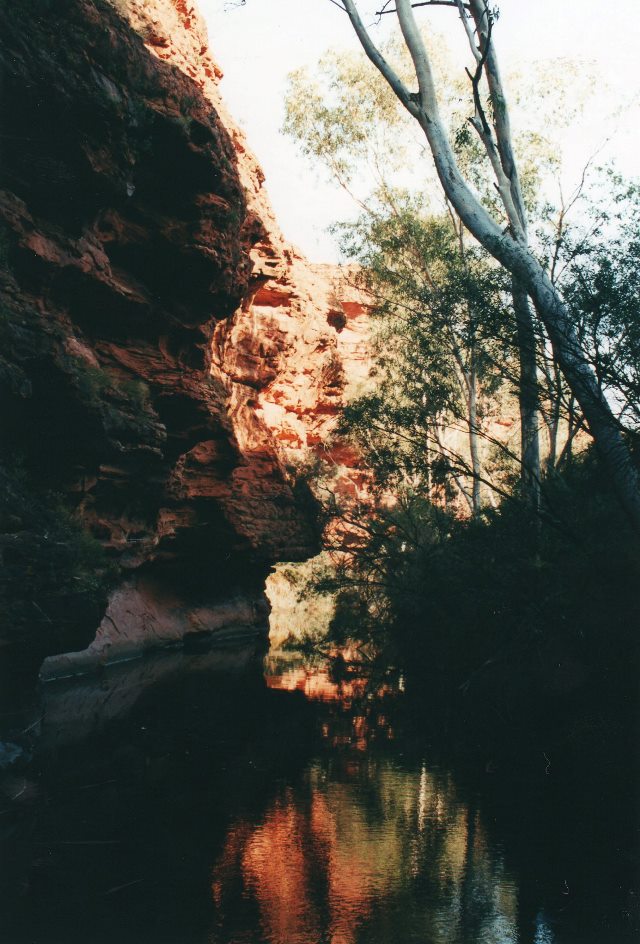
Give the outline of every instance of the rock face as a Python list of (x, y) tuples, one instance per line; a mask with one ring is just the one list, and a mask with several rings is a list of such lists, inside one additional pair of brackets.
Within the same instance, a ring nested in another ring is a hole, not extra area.
[(349, 274), (335, 266), (311, 265), (291, 250), (277, 251), (281, 244), (277, 232), (270, 232), (270, 240), (260, 243), (249, 296), (232, 318), (215, 326), (213, 353), (213, 372), (224, 380), (236, 410), (252, 409), (273, 438), (283, 464), (295, 468), (315, 458), (341, 466), (340, 487), (357, 489), (361, 477), (356, 456), (327, 440), (343, 403), (365, 382), (369, 372), (368, 331), (368, 307), (360, 292), (350, 283)]
[[(365, 305), (346, 277), (328, 267), (310, 266), (281, 238), (262, 188), (264, 177), (219, 100), (216, 69), (198, 11), (184, 0), (28, 0), (23, 4), (0, 4), (1, 152), (0, 161), (0, 384), (3, 404), (0, 437), (8, 497), (0, 509), (1, 602), (8, 602), (6, 625), (0, 627), (0, 644), (29, 649), (34, 659), (90, 647), (75, 657), (47, 662), (48, 675), (82, 671), (198, 632), (264, 626), (263, 580), (275, 560), (302, 560), (318, 548), (312, 500), (292, 468), (311, 450), (319, 453), (347, 386), (343, 359), (350, 361), (350, 384), (367, 375)], [(19, 595), (48, 554), (60, 522), (44, 528), (36, 511), (53, 503), (99, 542), (114, 590), (94, 641), (104, 606), (87, 592), (86, 570), (64, 568), (25, 600)]]

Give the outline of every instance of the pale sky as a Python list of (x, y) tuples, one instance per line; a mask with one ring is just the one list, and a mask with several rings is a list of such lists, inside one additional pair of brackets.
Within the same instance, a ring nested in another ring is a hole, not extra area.
[[(327, 48), (359, 49), (346, 15), (326, 0), (247, 0), (245, 7), (235, 7), (232, 0), (198, 0), (208, 24), (211, 49), (226, 75), (220, 88), (230, 110), (243, 129), (266, 174), (266, 184), (280, 224), (287, 238), (302, 249), (313, 261), (335, 261), (338, 255), (332, 237), (325, 232), (330, 224), (353, 214), (353, 203), (337, 186), (325, 182), (324, 175), (299, 154), (295, 144), (280, 133), (284, 115), (283, 103), (287, 73), (303, 65), (313, 67)], [(635, 107), (628, 106), (620, 118), (606, 120), (605, 97), (589, 111), (569, 142), (568, 188), (595, 149), (600, 161), (614, 159), (624, 174), (640, 175), (640, 85), (637, 53), (639, 0), (499, 0), (500, 16), (494, 34), (503, 73), (526, 67), (527, 62), (564, 57), (594, 62), (616, 96), (635, 101)], [(417, 12), (421, 21), (445, 36), (462, 65), (466, 41), (455, 11), (438, 7)], [(362, 0), (361, 11), (374, 10), (380, 6), (372, 0)], [(372, 28), (373, 37), (381, 36), (383, 28)], [(384, 18), (389, 25), (395, 16)]]

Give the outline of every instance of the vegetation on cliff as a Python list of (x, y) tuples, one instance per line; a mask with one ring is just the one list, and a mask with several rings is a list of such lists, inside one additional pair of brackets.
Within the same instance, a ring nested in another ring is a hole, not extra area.
[(33, 485), (21, 459), (14, 454), (7, 457), (10, 467), (0, 466), (0, 602), (4, 627), (4, 653), (25, 669), (36, 670), (45, 656), (60, 649), (77, 648), (86, 637), (86, 625), (96, 625), (104, 609), (107, 593), (117, 576), (117, 569), (99, 542), (84, 530), (80, 522), (74, 518), (61, 496)]

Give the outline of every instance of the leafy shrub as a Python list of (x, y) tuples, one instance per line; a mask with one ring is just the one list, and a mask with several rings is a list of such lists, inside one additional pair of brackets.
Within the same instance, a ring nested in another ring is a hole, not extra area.
[(587, 452), (564, 473), (551, 476), (544, 485), (546, 515), (541, 522), (518, 500), (505, 500), (498, 509), (486, 511), (481, 518), (462, 520), (432, 506), (418, 495), (403, 494), (394, 508), (376, 510), (367, 523), (368, 537), (362, 546), (345, 555), (321, 587), (339, 592), (332, 634), (342, 641), (351, 637), (391, 641), (418, 685), (448, 698), (469, 695), (500, 705), (536, 704), (536, 708), (581, 690), (599, 691), (601, 701), (632, 696), (639, 655), (637, 628), (640, 618), (640, 550), (593, 452)]
[(5, 624), (2, 628), (2, 635), (28, 645), (32, 644), (37, 652), (46, 652), (60, 627), (72, 623), (77, 616), (81, 621), (89, 614), (96, 618), (104, 604), (107, 591), (116, 574), (116, 568), (107, 558), (103, 546), (83, 529), (59, 496), (41, 491), (34, 486), (18, 458), (9, 465), (0, 465), (0, 553), (2, 560), (0, 583), (0, 598)]
[(150, 392), (147, 384), (142, 381), (133, 379), (120, 379), (104, 368), (86, 363), (82, 360), (75, 358), (66, 358), (63, 362), (70, 372), (74, 383), (85, 403), (95, 407), (100, 406), (107, 397), (124, 399), (133, 410), (144, 411), (150, 407)]

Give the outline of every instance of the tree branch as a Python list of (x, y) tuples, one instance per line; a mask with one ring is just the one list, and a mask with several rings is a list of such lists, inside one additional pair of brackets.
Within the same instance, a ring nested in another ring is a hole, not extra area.
[[(413, 8), (429, 6), (445, 6), (454, 8), (458, 5), (456, 0), (421, 0), (423, 1), (410, 4)], [(391, 9), (387, 9), (388, 5), (391, 0), (388, 0), (380, 11), (377, 11), (375, 15), (380, 16), (390, 13), (398, 12), (396, 8)], [(469, 9), (468, 3), (462, 5), (467, 9)]]
[(477, 63), (480, 63), (482, 59), (482, 54), (475, 41), (475, 37), (469, 21), (469, 18), (466, 12), (469, 8), (460, 0), (456, 0), (456, 4), (458, 9), (463, 26), (467, 35), (471, 51)]
[(493, 18), (486, 0), (470, 0), (471, 14), (474, 20), (483, 60), (483, 65), (490, 93), (497, 146), (504, 172), (510, 183), (512, 201), (517, 213), (516, 219), (511, 221), (514, 228), (514, 235), (522, 241), (526, 243), (527, 223), (526, 214), (516, 162), (511, 143), (511, 129), (508, 108), (492, 36)]
[(358, 38), (367, 56), (373, 64), (380, 72), (386, 80), (400, 101), (415, 118), (417, 109), (408, 90), (397, 74), (375, 46), (364, 25), (353, 0), (344, 0), (344, 7), (349, 17)]
[(410, 0), (397, 0), (396, 4), (399, 23), (406, 43), (413, 62), (418, 82), (421, 106), (431, 120), (438, 120), (438, 109), (432, 72), (427, 51), (413, 14), (413, 9)]

